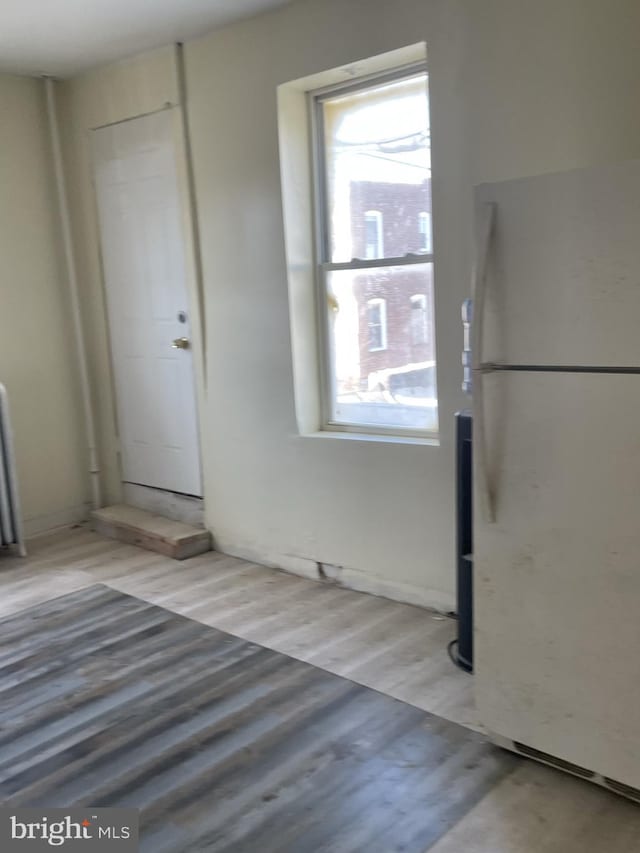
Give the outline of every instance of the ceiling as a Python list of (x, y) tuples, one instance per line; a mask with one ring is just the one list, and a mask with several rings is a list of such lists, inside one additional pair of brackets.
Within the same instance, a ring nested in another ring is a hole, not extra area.
[(270, 8), (284, 5), (291, 0), (0, 0), (0, 72), (67, 77), (92, 67), (173, 42), (186, 40), (212, 29)]

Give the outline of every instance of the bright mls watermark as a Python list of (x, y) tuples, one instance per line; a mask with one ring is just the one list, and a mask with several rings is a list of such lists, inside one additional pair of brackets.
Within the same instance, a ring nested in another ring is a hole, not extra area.
[(0, 852), (5, 853), (27, 853), (56, 850), (84, 852), (99, 851), (118, 853), (136, 853), (138, 849), (138, 811), (134, 809), (114, 808), (88, 809), (66, 809), (0, 808)]

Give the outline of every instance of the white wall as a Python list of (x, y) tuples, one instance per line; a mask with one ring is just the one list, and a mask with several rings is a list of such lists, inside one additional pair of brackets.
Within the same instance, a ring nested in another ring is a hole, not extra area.
[[(247, 21), (186, 45), (187, 87), (204, 265), (208, 340), (208, 413), (207, 517), (221, 549), (304, 570), (307, 560), (345, 566), (351, 583), (446, 607), (453, 602), (453, 534), (452, 413), (463, 397), (457, 393), (459, 353), (447, 334), (439, 334), (439, 359), (452, 367), (439, 375), (443, 427), (441, 447), (298, 436), (295, 416), (277, 138), (276, 87), (285, 82), (422, 40), (445, 27), (439, 5), (396, 2), (392, 16), (386, 2), (328, 2), (297, 2), (280, 11)], [(454, 328), (460, 290), (452, 292), (444, 280), (437, 297), (438, 319)], [(446, 98), (454, 79), (446, 69), (438, 81), (440, 96)], [(439, 134), (447, 133), (448, 121), (442, 120)], [(437, 139), (433, 159), (438, 170)]]
[[(595, 160), (640, 155), (640, 113), (636, 106), (639, 62), (634, 37), (639, 24), (638, 3), (567, 0), (532, 3), (509, 0), (428, 2), (372, 0), (302, 0), (277, 12), (248, 21), (186, 45), (188, 89), (207, 301), (210, 453), (206, 474), (211, 499), (207, 515), (219, 543), (226, 548), (281, 562), (283, 555), (339, 564), (392, 583), (419, 600), (446, 605), (453, 593), (453, 412), (466, 401), (459, 391), (461, 334), (459, 306), (469, 287), (471, 187), (477, 181), (566, 168)], [(438, 368), (442, 441), (440, 448), (299, 438), (296, 434), (279, 186), (275, 91), (278, 84), (422, 40), (427, 41), (432, 99)]]
[(0, 75), (0, 380), (9, 390), (19, 482), (26, 534), (30, 534), (84, 517), (88, 498), (87, 457), (69, 310), (62, 269), (43, 86), (39, 80)]
[[(318, 561), (348, 567), (350, 583), (445, 608), (452, 606), (454, 589), (454, 484), (453, 413), (468, 402), (461, 392), (459, 304), (468, 291), (471, 261), (471, 200), (473, 183), (640, 155), (640, 60), (635, 40), (640, 24), (640, 4), (633, 0), (427, 0), (299, 0), (286, 7), (219, 31), (185, 45), (188, 99), (203, 255), (208, 385), (202, 428), (208, 523), (220, 548), (304, 571)], [(441, 447), (432, 447), (298, 437), (295, 418), (277, 140), (276, 87), (282, 83), (423, 40), (427, 42), (432, 104), (436, 272), (436, 308)], [(114, 96), (102, 72), (65, 84), (74, 123), (69, 151), (81, 152), (89, 116), (107, 115)], [(69, 158), (81, 231), (91, 230), (89, 177), (86, 161)], [(93, 236), (83, 250), (83, 267), (90, 271), (89, 311), (98, 330), (99, 269)], [(107, 402), (101, 412), (107, 468), (113, 472), (113, 415)], [(101, 357), (94, 359), (95, 377), (108, 382), (103, 339)]]

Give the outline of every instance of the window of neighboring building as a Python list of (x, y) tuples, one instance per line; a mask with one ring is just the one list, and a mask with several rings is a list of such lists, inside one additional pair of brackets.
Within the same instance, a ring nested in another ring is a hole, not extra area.
[(432, 224), (431, 215), (429, 212), (422, 211), (419, 215), (420, 251), (427, 253), (432, 253)]
[(368, 347), (370, 352), (385, 350), (387, 347), (387, 331), (386, 308), (386, 300), (379, 298), (369, 299), (367, 305), (368, 341)]
[[(434, 335), (432, 323), (433, 271), (431, 252), (431, 217), (423, 212), (431, 209), (431, 173), (428, 80), (423, 63), (345, 83), (309, 95), (313, 112), (317, 267), (321, 297), (318, 303), (324, 307), (320, 359), (324, 374), (323, 405), (325, 428), (400, 434), (437, 434)], [(416, 320), (406, 324), (406, 299), (417, 293), (421, 301), (415, 305)], [(414, 343), (424, 344), (419, 363), (414, 360)], [(416, 235), (416, 216), (419, 212), (419, 242)]]
[(414, 346), (427, 343), (428, 335), (427, 298), (425, 294), (417, 294), (410, 297), (411, 309), (411, 341)]
[(383, 257), (383, 221), (382, 212), (375, 210), (370, 210), (365, 213), (365, 259), (374, 259)]

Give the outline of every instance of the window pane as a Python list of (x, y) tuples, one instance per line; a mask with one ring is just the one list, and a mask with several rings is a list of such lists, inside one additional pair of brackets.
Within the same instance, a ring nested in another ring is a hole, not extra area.
[(375, 305), (369, 308), (368, 317), (369, 341), (369, 349), (371, 350), (380, 349), (382, 341), (381, 336), (380, 311), (379, 306)]
[(423, 294), (411, 296), (411, 338), (413, 346), (426, 343), (428, 338), (428, 320), (426, 298)]
[(369, 351), (380, 350), (386, 348), (386, 313), (384, 301), (377, 299), (368, 301), (367, 315)]
[[(414, 265), (331, 272), (327, 278), (329, 313), (329, 335), (331, 370), (331, 419), (333, 423), (404, 428), (437, 431), (437, 413), (433, 311), (433, 264)], [(418, 315), (423, 323), (420, 336), (413, 337), (414, 315)]]
[(321, 100), (324, 122), (328, 209), (325, 213), (330, 255), (322, 260), (342, 262), (360, 259), (400, 257), (408, 253), (428, 252), (431, 242), (431, 185), (429, 123), (426, 74)]
[(432, 253), (432, 233), (431, 214), (423, 211), (419, 216), (419, 224), (421, 239), (420, 249), (426, 253)]
[(378, 211), (368, 211), (365, 215), (365, 259), (376, 259), (381, 257), (383, 252), (383, 231), (382, 214)]

